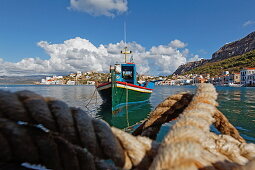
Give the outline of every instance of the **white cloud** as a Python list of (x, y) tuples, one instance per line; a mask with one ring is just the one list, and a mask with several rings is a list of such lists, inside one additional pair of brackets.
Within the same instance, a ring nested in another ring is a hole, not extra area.
[(88, 13), (96, 16), (103, 15), (112, 17), (118, 14), (126, 12), (128, 9), (128, 4), (127, 0), (70, 0), (70, 7), (71, 9), (80, 11)]
[(171, 41), (169, 45), (174, 48), (183, 48), (187, 46), (188, 45), (183, 42), (181, 42), (181, 41), (176, 39), (176, 40)]
[(255, 23), (255, 21), (250, 20), (246, 21), (243, 25), (243, 27), (248, 27), (246, 26), (254, 25)]
[[(76, 38), (67, 40), (59, 44), (51, 44), (45, 41), (38, 42), (38, 46), (44, 49), (46, 53), (51, 57), (47, 60), (43, 60), (39, 58), (25, 58), (16, 63), (6, 62), (0, 58), (0, 75), (17, 75), (46, 74), (61, 74), (79, 71), (87, 71), (108, 72), (111, 64), (124, 62), (124, 57), (119, 53), (125, 46), (123, 41), (114, 44), (112, 43), (105, 45), (100, 45), (97, 47), (88, 40), (77, 37)], [(150, 75), (166, 75), (170, 74), (176, 70), (178, 66), (187, 62), (190, 55), (187, 48), (180, 50), (178, 49), (186, 47), (185, 43), (178, 40), (175, 40), (166, 45), (153, 46), (151, 49), (147, 50), (141, 45), (135, 42), (128, 43), (127, 45), (133, 52), (134, 58), (134, 62), (137, 63), (138, 73)], [(194, 56), (194, 60), (199, 59), (199, 56)]]
[(204, 58), (200, 58), (199, 55), (194, 55), (193, 57), (188, 59), (188, 63), (189, 62), (199, 61)]

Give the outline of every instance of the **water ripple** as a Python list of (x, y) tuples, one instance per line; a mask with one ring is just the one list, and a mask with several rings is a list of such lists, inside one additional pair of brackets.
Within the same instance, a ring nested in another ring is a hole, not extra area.
[[(100, 105), (102, 102), (98, 94), (97, 95), (97, 100), (90, 104), (89, 107), (85, 107), (88, 101), (91, 97), (95, 89), (93, 86), (48, 86), (14, 85), (7, 85), (1, 86), (0, 84), (0, 89), (5, 90), (13, 91), (24, 90), (30, 90), (35, 92), (44, 96), (51, 96), (59, 99), (64, 101), (70, 105), (68, 106), (80, 107), (83, 109), (87, 109), (90, 114), (94, 117), (99, 117), (105, 119), (109, 123), (114, 126), (118, 127), (123, 128), (128, 125), (133, 124), (147, 117), (148, 113), (167, 97), (174, 94), (181, 92), (188, 91), (194, 93), (196, 88), (195, 86), (156, 86), (156, 87), (150, 99), (150, 103), (146, 104), (144, 108), (134, 107), (132, 111), (132, 106), (126, 116), (125, 108), (122, 114), (113, 115), (110, 113), (108, 113), (106, 109)], [(250, 142), (255, 143), (255, 123), (255, 88), (241, 88), (221, 87), (217, 87), (218, 96), (219, 110), (223, 112), (229, 120), (239, 131), (244, 138)]]

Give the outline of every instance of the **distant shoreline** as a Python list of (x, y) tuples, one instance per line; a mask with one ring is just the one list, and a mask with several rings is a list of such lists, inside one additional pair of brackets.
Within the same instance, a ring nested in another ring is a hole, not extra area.
[(0, 82), (0, 86), (2, 86), (7, 85), (5, 86), (12, 85), (27, 85), (42, 86), (95, 86), (93, 85), (82, 84), (78, 85), (72, 85), (62, 84), (64, 85), (60, 84), (1, 84)]

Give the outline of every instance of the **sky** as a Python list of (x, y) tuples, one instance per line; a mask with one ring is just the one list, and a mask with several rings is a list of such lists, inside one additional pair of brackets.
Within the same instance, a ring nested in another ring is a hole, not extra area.
[(133, 51), (133, 57), (138, 66), (138, 73), (152, 75), (168, 75), (173, 73), (177, 69), (179, 65), (192, 61), (200, 60), (202, 58), (209, 59), (213, 53), (225, 44), (239, 39), (254, 31), (255, 31), (255, 12), (254, 8), (255, 4), (255, 0), (0, 0), (0, 75), (6, 75), (65, 74), (78, 71), (89, 71), (108, 72), (110, 64), (123, 62), (123, 57), (118, 52), (125, 46), (124, 39), (124, 22), (126, 22), (127, 38), (127, 44), (129, 49)]

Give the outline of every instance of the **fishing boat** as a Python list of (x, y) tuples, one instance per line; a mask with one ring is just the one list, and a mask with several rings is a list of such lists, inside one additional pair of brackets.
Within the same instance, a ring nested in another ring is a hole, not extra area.
[(127, 55), (132, 53), (130, 50), (129, 52), (126, 46), (122, 52), (121, 50), (121, 54), (124, 54), (125, 58), (125, 62), (122, 64), (116, 64), (112, 66), (110, 66), (110, 77), (109, 82), (104, 83), (102, 84), (96, 85), (96, 87), (102, 99), (109, 104), (111, 104), (112, 108), (113, 111), (119, 108), (124, 105), (137, 103), (144, 102), (148, 101), (154, 88), (154, 82), (146, 81), (142, 83), (138, 83), (137, 76), (136, 68), (136, 64), (131, 60), (132, 61), (127, 62)]

